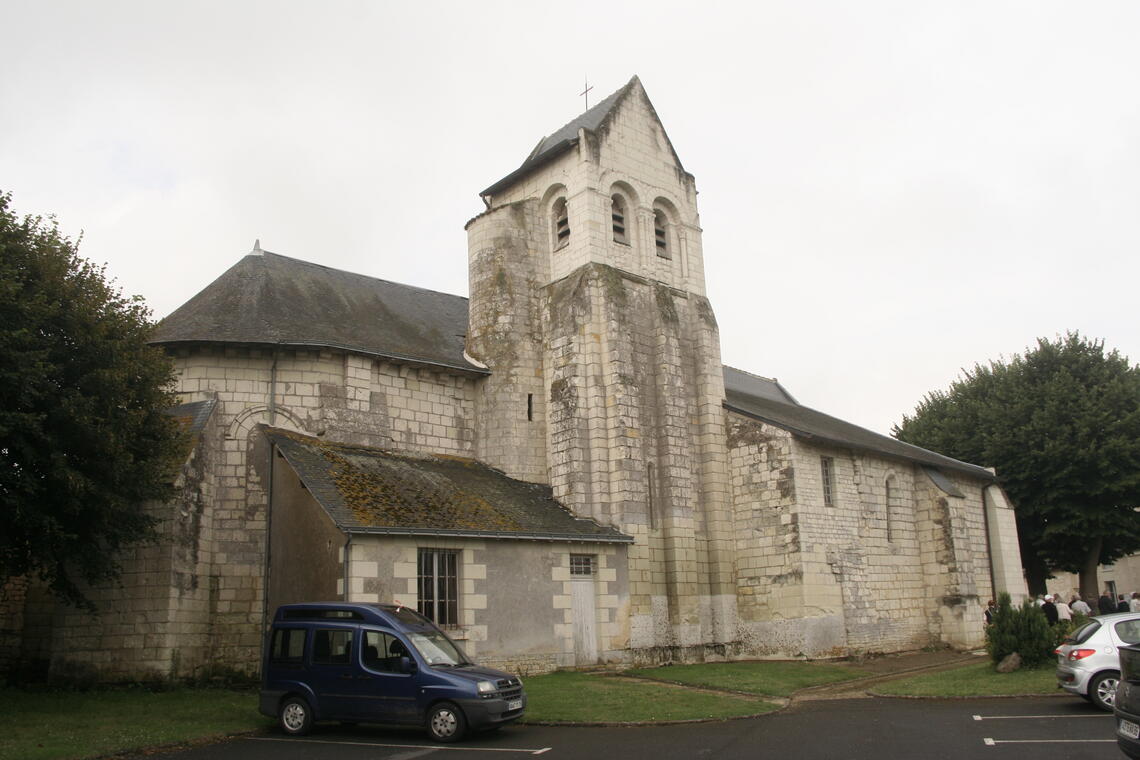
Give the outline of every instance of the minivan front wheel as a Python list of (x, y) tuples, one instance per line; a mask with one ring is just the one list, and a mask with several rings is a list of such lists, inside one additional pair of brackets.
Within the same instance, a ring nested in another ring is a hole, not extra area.
[(1109, 671), (1099, 674), (1093, 678), (1088, 687), (1088, 692), (1093, 704), (1103, 710), (1111, 712), (1114, 706), (1116, 691), (1119, 683), (1120, 675), (1114, 671)]
[(437, 741), (445, 743), (459, 741), (466, 732), (466, 721), (461, 709), (451, 702), (442, 702), (432, 706), (427, 715), (427, 730), (430, 737)]
[(285, 734), (296, 736), (300, 736), (308, 733), (312, 725), (312, 713), (307, 701), (300, 697), (294, 696), (282, 701), (278, 710), (279, 723)]

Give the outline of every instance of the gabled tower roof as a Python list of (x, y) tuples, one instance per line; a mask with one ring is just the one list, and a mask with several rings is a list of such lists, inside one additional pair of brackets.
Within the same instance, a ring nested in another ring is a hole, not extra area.
[[(480, 193), (484, 197), (496, 194), (530, 172), (565, 153), (578, 143), (580, 129), (593, 133), (604, 130), (622, 102), (634, 91), (640, 91), (654, 116), (660, 122), (638, 76), (634, 75), (627, 84), (549, 135), (541, 139), (524, 161), (521, 166)], [(678, 167), (683, 167), (670, 141), (669, 146)]]

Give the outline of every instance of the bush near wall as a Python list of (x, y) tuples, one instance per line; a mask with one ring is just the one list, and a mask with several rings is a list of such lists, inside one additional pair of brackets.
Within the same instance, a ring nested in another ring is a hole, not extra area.
[(986, 629), (986, 648), (995, 666), (1011, 653), (1018, 652), (1024, 667), (1036, 667), (1051, 661), (1056, 644), (1055, 639), (1056, 633), (1032, 599), (1026, 600), (1020, 608), (1013, 607), (1008, 593), (1001, 593), (999, 597), (992, 624)]

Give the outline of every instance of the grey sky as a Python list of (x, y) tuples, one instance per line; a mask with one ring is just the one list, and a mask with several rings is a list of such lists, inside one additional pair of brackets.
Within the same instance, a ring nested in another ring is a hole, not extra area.
[(1076, 329), (1140, 360), (1140, 320), (1136, 319), (1140, 194), (1140, 3), (970, 2), (537, 3), (533, 2), (0, 2), (0, 189), (12, 191), (16, 212), (55, 213), (68, 234), (84, 231), (82, 251), (163, 317), (235, 263), (259, 237), (266, 250), (376, 277), (466, 295), (466, 221), (483, 209), (477, 192), (517, 167), (538, 140), (583, 111), (582, 82), (588, 74), (594, 103), (639, 74), (684, 165), (697, 178), (710, 297), (719, 322), (725, 363), (782, 381), (802, 403), (884, 433), (930, 390), (947, 386), (965, 366), (1022, 351), (1037, 339)]

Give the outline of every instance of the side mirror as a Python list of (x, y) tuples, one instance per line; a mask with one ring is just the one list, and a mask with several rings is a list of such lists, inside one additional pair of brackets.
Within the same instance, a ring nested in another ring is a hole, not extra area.
[(402, 673), (415, 673), (418, 669), (414, 660), (407, 656), (405, 656), (400, 658), (400, 669)]

